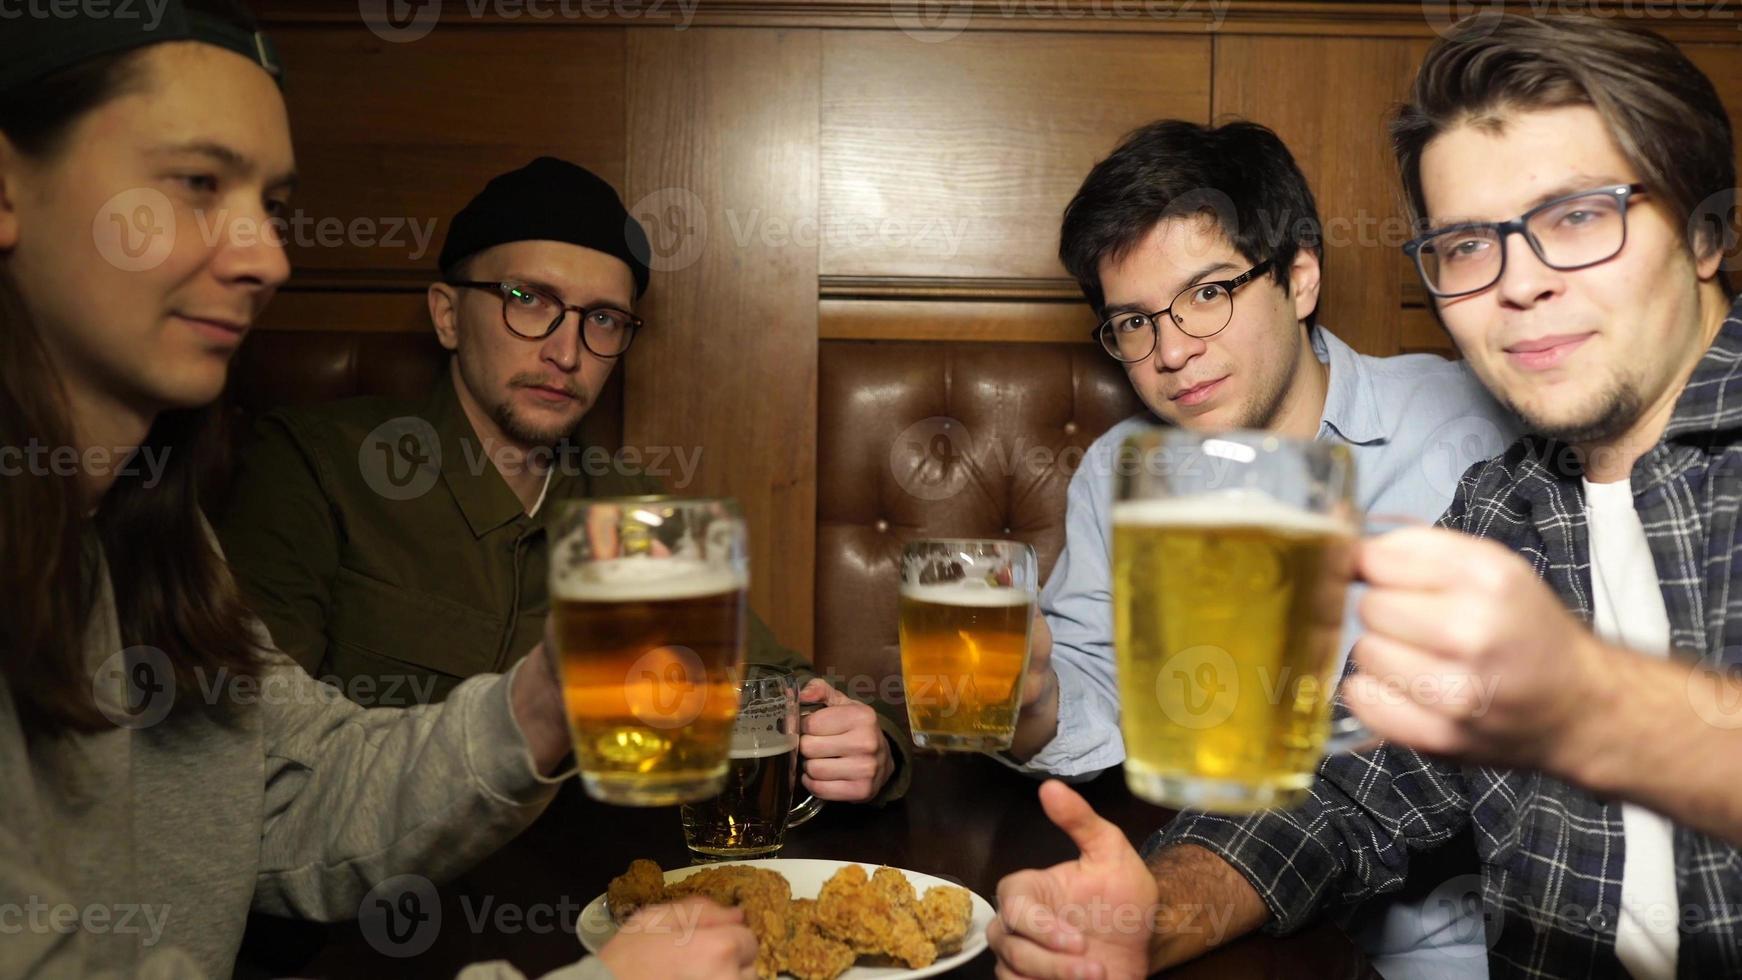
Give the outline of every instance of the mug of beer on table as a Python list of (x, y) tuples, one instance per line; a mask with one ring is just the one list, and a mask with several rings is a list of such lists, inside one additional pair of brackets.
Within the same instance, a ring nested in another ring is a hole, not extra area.
[(568, 501), (559, 504), (551, 531), (549, 585), (558, 647), (556, 662), (581, 779), (590, 796), (614, 804), (652, 806), (685, 803), (718, 795), (725, 783), (746, 643), (748, 566), (745, 523), (733, 500), (632, 497)]
[(973, 751), (996, 751), (1011, 747), (1017, 721), (1038, 587), (1035, 550), (1023, 543), (998, 540), (915, 540), (905, 548), (901, 563), (899, 635), (905, 696), (913, 741), (920, 747)]
[(1244, 430), (1211, 435), (1158, 427), (1128, 437), (1116, 460), (1112, 550), (1114, 630), (1128, 786), (1135, 796), (1167, 807), (1236, 812), (1295, 805), (1307, 796), (1321, 757), (1344, 746), (1327, 744), (1345, 607), (1361, 520), (1353, 501), (1354, 467), (1348, 447)]
[(680, 814), (687, 845), (696, 861), (772, 857), (783, 847), (785, 830), (801, 825), (819, 811), (822, 803), (807, 793), (795, 804), (803, 764), (799, 751), (801, 709), (797, 674), (784, 667), (755, 664), (748, 666), (739, 689), (739, 706), (731, 737), (729, 765), (722, 793), (710, 799), (682, 805)]

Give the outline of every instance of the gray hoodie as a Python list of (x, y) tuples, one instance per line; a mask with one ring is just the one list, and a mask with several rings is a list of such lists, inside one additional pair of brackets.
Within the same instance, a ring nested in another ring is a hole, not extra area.
[[(127, 683), (107, 566), (93, 550), (100, 590), (84, 644), (99, 705), (132, 725), (93, 735), (27, 738), (6, 683), (0, 680), (0, 977), (222, 977), (230, 975), (249, 910), (326, 921), (354, 918), (371, 888), (397, 875), (415, 873), (438, 881), (467, 869), (526, 827), (550, 801), (562, 777), (541, 777), (509, 708), (510, 674), (476, 676), (456, 688), (444, 704), (405, 709), (361, 709), (278, 654), (257, 682), (209, 675), (195, 691), (173, 690), (173, 698), (222, 698), (247, 706), (229, 728), (198, 711), (177, 711), (153, 722), (160, 692), (131, 717), (124, 709)], [(611, 974), (591, 958), (551, 976), (595, 980)], [(518, 978), (505, 963), (469, 967), (465, 978)]]

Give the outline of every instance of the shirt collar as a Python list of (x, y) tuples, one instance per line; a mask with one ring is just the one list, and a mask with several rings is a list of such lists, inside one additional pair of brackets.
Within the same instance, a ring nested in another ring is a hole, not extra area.
[(1329, 331), (1315, 326), (1309, 333), (1314, 354), (1328, 367), (1327, 389), (1321, 425), (1330, 427), (1344, 440), (1352, 444), (1366, 444), (1381, 441), (1389, 435), (1380, 418), (1372, 377), (1362, 359), (1355, 351)]
[(1742, 295), (1735, 299), (1713, 343), (1696, 366), (1677, 402), (1664, 433), (1664, 441), (1742, 427)]
[(523, 515), (522, 504), (494, 466), (459, 402), (452, 373), (443, 371), (432, 392), (426, 408), (427, 416), (436, 430), (441, 443), (441, 467), (443, 479), (475, 536), (480, 538)]

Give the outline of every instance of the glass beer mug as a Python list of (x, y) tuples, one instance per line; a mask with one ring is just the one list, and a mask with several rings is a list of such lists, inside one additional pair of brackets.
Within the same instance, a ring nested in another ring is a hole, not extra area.
[(560, 504), (551, 533), (549, 587), (557, 641), (556, 663), (581, 778), (590, 796), (607, 803), (647, 806), (678, 804), (717, 795), (725, 781), (746, 641), (748, 565), (745, 526), (736, 504), (728, 499), (632, 498), (575, 500)]
[(921, 747), (974, 751), (995, 751), (1009, 748), (1014, 738), (1029, 653), (1030, 636), (1038, 588), (1037, 558), (1030, 545), (1002, 540), (919, 540), (907, 545), (901, 563), (899, 631), (904, 689), (913, 741)]
[(730, 759), (722, 793), (710, 799), (684, 805), (679, 811), (687, 845), (697, 861), (767, 857), (777, 854), (784, 845), (785, 832), (806, 822), (820, 810), (822, 803), (807, 793), (795, 805), (794, 796), (799, 794), (801, 715), (796, 674), (786, 668), (751, 664), (739, 689), (739, 707), (731, 738)]
[(1361, 519), (1353, 502), (1354, 468), (1347, 446), (1244, 431), (1207, 435), (1175, 429), (1151, 429), (1128, 438), (1117, 460), (1113, 514), (1112, 599), (1127, 783), (1136, 796), (1164, 806), (1235, 812), (1294, 805), (1306, 797), (1321, 757), (1362, 740), (1358, 730), (1328, 745), (1341, 633)]

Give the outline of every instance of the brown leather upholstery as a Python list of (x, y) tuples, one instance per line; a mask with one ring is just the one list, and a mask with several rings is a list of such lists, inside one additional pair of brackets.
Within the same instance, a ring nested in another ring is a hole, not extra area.
[[(313, 404), (359, 395), (391, 396), (421, 402), (447, 363), (448, 354), (430, 331), (400, 332), (298, 330), (256, 331), (249, 335), (235, 357), (225, 398), (225, 433), (232, 459), (248, 439), (254, 417), (277, 407)], [(622, 366), (618, 367), (580, 425), (580, 440), (614, 450), (620, 447), (622, 436)], [(229, 483), (229, 466), (221, 467), (207, 497), (213, 513), (219, 512)]]
[(1066, 490), (1084, 449), (1103, 431), (1142, 408), (1119, 365), (1089, 344), (926, 343), (827, 341), (819, 350), (816, 661), (821, 669), (852, 684), (854, 694), (885, 690), (899, 674), (897, 572), (900, 552), (908, 540), (930, 536), (1008, 538), (1030, 543), (1038, 553), (1044, 582), (1062, 546)]

